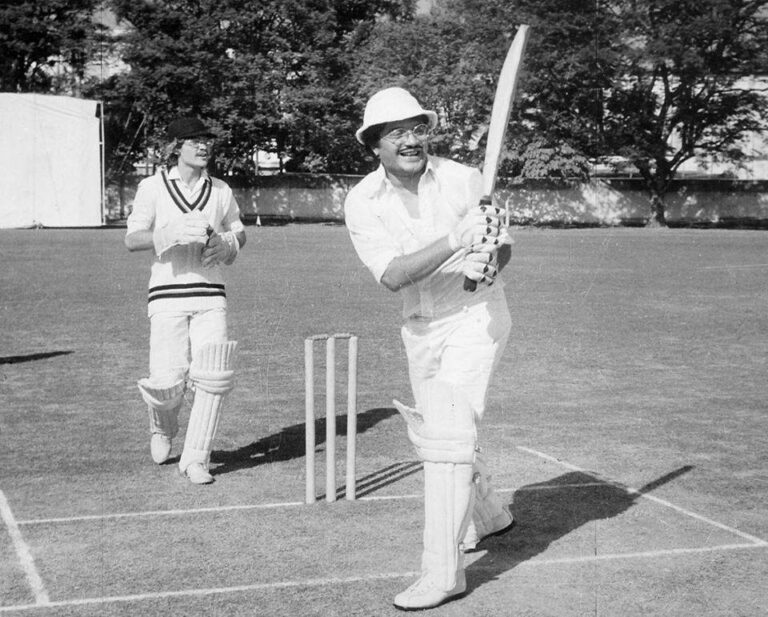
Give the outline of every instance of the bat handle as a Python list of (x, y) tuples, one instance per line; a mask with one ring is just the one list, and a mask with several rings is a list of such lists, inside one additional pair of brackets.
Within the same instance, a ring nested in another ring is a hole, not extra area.
[[(468, 277), (465, 277), (463, 285), (463, 289), (468, 292), (474, 292), (477, 287), (477, 281), (472, 280)], [(484, 196), (479, 200), (479, 205), (492, 206), (492, 198), (489, 196)]]

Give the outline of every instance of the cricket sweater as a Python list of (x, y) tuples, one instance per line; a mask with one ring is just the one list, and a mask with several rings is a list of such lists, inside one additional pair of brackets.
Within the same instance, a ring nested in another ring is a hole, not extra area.
[[(127, 234), (140, 230), (150, 230), (167, 225), (173, 219), (197, 210), (203, 214), (216, 233), (227, 231), (238, 232), (244, 230), (239, 209), (230, 187), (224, 182), (211, 176), (204, 172), (195, 186), (190, 189), (181, 181), (177, 167), (167, 171), (163, 169), (140, 182), (127, 223)], [(161, 312), (193, 312), (218, 308), (226, 308), (225, 284), (221, 265), (203, 268), (202, 259), (203, 243), (172, 246), (160, 256), (154, 255), (149, 282), (148, 299), (148, 316)]]

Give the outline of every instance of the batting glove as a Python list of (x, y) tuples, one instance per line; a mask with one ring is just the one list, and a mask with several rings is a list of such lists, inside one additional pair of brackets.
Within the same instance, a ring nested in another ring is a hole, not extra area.
[(170, 221), (163, 227), (155, 229), (153, 233), (153, 241), (156, 253), (158, 257), (173, 246), (197, 243), (204, 244), (208, 237), (206, 231), (208, 224), (206, 220), (202, 214), (194, 213), (185, 214)]
[(495, 206), (489, 205), (479, 205), (471, 208), (457, 226), (448, 236), (449, 246), (455, 251), (461, 248), (469, 248), (479, 244), (498, 244), (497, 240), (500, 232), (505, 211)]
[(202, 263), (203, 267), (211, 267), (216, 264), (221, 263), (228, 265), (233, 263), (239, 251), (240, 246), (234, 231), (230, 231), (222, 233), (213, 233), (210, 237), (202, 253)]
[(464, 258), (462, 264), (462, 273), (469, 279), (489, 286), (493, 284), (498, 273), (497, 251), (492, 252), (470, 252)]

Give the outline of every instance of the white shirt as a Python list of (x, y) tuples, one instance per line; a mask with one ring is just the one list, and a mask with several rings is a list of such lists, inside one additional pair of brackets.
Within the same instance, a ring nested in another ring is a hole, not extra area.
[[(412, 253), (449, 234), (472, 206), (478, 204), (482, 194), (482, 176), (478, 170), (444, 158), (429, 156), (424, 173), (420, 178), (417, 197), (395, 188), (387, 178), (383, 166), (369, 174), (348, 193), (345, 202), (345, 221), (353, 244), (360, 258), (379, 282), (391, 261), (396, 257)], [(503, 294), (503, 285), (499, 279), (493, 286), (481, 285), (472, 293), (463, 290), (464, 275), (461, 271), (461, 262), (467, 250), (460, 249), (433, 273), (417, 283), (401, 288), (404, 318), (430, 318), (443, 316)]]
[[(140, 182), (127, 223), (127, 234), (140, 230), (149, 230), (166, 225), (172, 219), (183, 215), (190, 209), (186, 206), (198, 202), (202, 212), (215, 232), (244, 230), (239, 209), (230, 187), (224, 182), (211, 176), (205, 171), (191, 190), (181, 179), (176, 166), (167, 172), (166, 178), (177, 191), (175, 195), (170, 191), (162, 175), (162, 170)], [(164, 311), (195, 311), (226, 307), (225, 289), (221, 266), (217, 264), (209, 268), (202, 268), (202, 244), (174, 245), (159, 257), (155, 256), (152, 264), (149, 286), (148, 311), (149, 315)]]

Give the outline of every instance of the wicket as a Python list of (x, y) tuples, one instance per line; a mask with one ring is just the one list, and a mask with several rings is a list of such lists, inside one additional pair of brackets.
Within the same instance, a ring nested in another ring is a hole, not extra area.
[(345, 498), (351, 501), (356, 499), (355, 472), (357, 420), (357, 373), (358, 337), (348, 333), (336, 333), (311, 336), (305, 339), (305, 410), (306, 486), (305, 503), (310, 504), (316, 502), (315, 470), (315, 451), (316, 443), (315, 426), (314, 365), (314, 341), (326, 341), (326, 485), (325, 498), (327, 502), (336, 501), (336, 404), (335, 399), (336, 381), (335, 360), (337, 340), (348, 339), (348, 350), (346, 475)]

